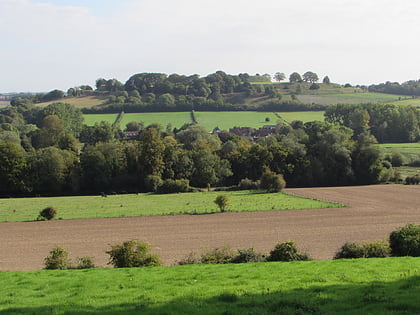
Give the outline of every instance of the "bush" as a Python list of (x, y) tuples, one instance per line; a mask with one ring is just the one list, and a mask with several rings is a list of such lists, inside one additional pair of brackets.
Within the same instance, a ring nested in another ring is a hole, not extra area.
[(57, 214), (57, 211), (52, 207), (48, 207), (40, 211), (38, 218), (36, 219), (39, 220), (50, 220), (54, 219)]
[(95, 268), (94, 262), (93, 261), (93, 257), (86, 256), (84, 257), (78, 257), (77, 260), (77, 266), (74, 268), (79, 269), (86, 269)]
[(420, 184), (420, 174), (418, 174), (411, 176), (407, 176), (405, 180), (405, 184), (410, 185), (416, 185)]
[(157, 188), (157, 192), (162, 194), (169, 193), (173, 193), (188, 192), (190, 188), (189, 184), (189, 180), (185, 179), (181, 179), (175, 180), (171, 179), (167, 179), (163, 181), (163, 183)]
[(239, 182), (238, 187), (241, 190), (255, 190), (259, 189), (260, 184), (259, 181), (253, 181), (250, 179), (246, 178), (244, 179), (243, 179)]
[(247, 249), (238, 249), (237, 251), (237, 255), (235, 256), (231, 259), (231, 263), (243, 263), (258, 262), (262, 262), (266, 260), (264, 256), (262, 254), (255, 252), (253, 248), (249, 248)]
[(145, 179), (145, 186), (147, 190), (147, 191), (156, 192), (157, 192), (159, 188), (163, 183), (163, 181), (160, 176), (154, 175), (148, 175)]
[(394, 167), (397, 167), (402, 166), (405, 162), (405, 157), (402, 153), (398, 151), (394, 151), (393, 153), (392, 151), (391, 162)]
[(280, 192), (286, 186), (286, 182), (281, 174), (276, 174), (276, 173), (269, 170), (266, 170), (261, 177), (260, 181), (260, 185), (261, 189), (265, 189), (268, 192)]
[(199, 259), (196, 254), (197, 253), (191, 252), (182, 259), (179, 262), (178, 260), (178, 265), (184, 265), (197, 264), (201, 263), (200, 257)]
[(345, 259), (352, 258), (363, 258), (364, 256), (364, 250), (362, 245), (355, 243), (346, 242), (336, 254), (335, 253), (334, 259), (340, 259), (347, 258)]
[(225, 195), (218, 195), (214, 201), (218, 206), (221, 212), (225, 212), (229, 204), (229, 200), (227, 196)]
[(200, 259), (201, 263), (206, 264), (225, 264), (230, 263), (234, 256), (234, 253), (232, 249), (228, 246), (223, 246), (225, 247), (222, 247), (210, 249), (202, 253)]
[(410, 223), (402, 227), (397, 230), (393, 231), (390, 235), (390, 240), (391, 254), (394, 256), (409, 256), (420, 257), (420, 226), (413, 223)]
[(294, 242), (292, 241), (287, 241), (282, 243), (278, 243), (275, 247), (270, 253), (267, 259), (267, 261), (303, 261), (310, 260), (310, 259), (309, 255), (305, 253), (301, 253)]
[(391, 250), (388, 242), (378, 241), (377, 242), (373, 242), (365, 244), (364, 243), (363, 249), (364, 247), (364, 257), (367, 258), (380, 258), (389, 257), (390, 255)]
[(339, 259), (360, 258), (379, 258), (388, 257), (390, 254), (390, 248), (388, 243), (382, 241), (373, 242), (362, 244), (346, 242), (336, 254), (335, 253), (334, 259)]
[(60, 247), (56, 247), (48, 254), (51, 254), (44, 259), (45, 269), (69, 269), (71, 266), (71, 261), (70, 261), (68, 252), (64, 249)]
[(132, 240), (115, 245), (111, 245), (111, 250), (105, 252), (110, 255), (110, 260), (108, 264), (112, 264), (115, 268), (132, 267), (159, 266), (161, 265), (161, 261), (158, 256), (150, 253), (151, 246), (147, 243), (136, 240)]

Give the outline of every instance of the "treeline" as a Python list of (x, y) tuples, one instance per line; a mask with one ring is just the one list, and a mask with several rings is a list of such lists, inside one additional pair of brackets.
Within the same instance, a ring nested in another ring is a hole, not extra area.
[(269, 170), (283, 176), (289, 186), (326, 186), (362, 184), (369, 184), (388, 180), (394, 176), (391, 165), (383, 163), (381, 153), (374, 137), (367, 130), (355, 135), (349, 127), (317, 121), (306, 123), (297, 120), (289, 125), (279, 120), (275, 135), (253, 142), (226, 132), (210, 134), (201, 126), (191, 123), (179, 129), (154, 125), (145, 127), (140, 123), (134, 122), (127, 124), (127, 130), (138, 131), (138, 138), (127, 141), (119, 125), (101, 122), (91, 126), (84, 125), (82, 113), (71, 105), (63, 103), (55, 103), (40, 109), (23, 102), (0, 111), (0, 195), (67, 194), (86, 194), (103, 192), (178, 191), (188, 190), (192, 187), (234, 186), (244, 181), (251, 185), (262, 177), (263, 173)]
[(351, 128), (354, 132), (355, 137), (362, 133), (369, 132), (381, 143), (406, 142), (415, 142), (420, 141), (420, 111), (413, 107), (409, 106), (397, 106), (389, 104), (374, 104), (339, 104), (329, 106), (325, 112), (325, 121), (332, 123), (337, 124)]
[(420, 96), (420, 80), (411, 80), (401, 84), (397, 82), (391, 82), (387, 81), (386, 83), (383, 83), (375, 85), (370, 85), (368, 89), (371, 92), (386, 93), (390, 94), (405, 95), (416, 96)]

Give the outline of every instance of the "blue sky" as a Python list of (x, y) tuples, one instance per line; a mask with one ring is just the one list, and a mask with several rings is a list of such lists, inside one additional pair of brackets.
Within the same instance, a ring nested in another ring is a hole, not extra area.
[(155, 72), (205, 75), (221, 70), (233, 74), (245, 72), (250, 74), (284, 72), (287, 76), (294, 72), (315, 71), (321, 78), (327, 74), (336, 83), (369, 84), (390, 81), (402, 82), (420, 78), (420, 21), (418, 17), (420, 10), (420, 0), (295, 0), (291, 1), (277, 0), (153, 0), (94, 1), (68, 0), (0, 0), (0, 92), (66, 90), (71, 87), (85, 84), (94, 85), (97, 78), (115, 78), (124, 82), (133, 74), (141, 72)]

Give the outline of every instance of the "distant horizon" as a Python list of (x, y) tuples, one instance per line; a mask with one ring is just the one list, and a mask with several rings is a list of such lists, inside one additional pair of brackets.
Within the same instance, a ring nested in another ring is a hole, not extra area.
[(80, 85), (94, 85), (97, 78), (116, 79), (124, 83), (132, 74), (141, 72), (178, 73), (188, 75), (196, 73), (202, 76), (221, 70), (231, 74), (246, 73), (285, 73), (313, 71), (321, 78), (327, 75), (337, 84), (368, 85), (389, 81), (402, 83), (420, 78), (420, 41), (415, 40), (420, 33), (420, 24), (418, 17), (420, 2), (416, 0), (407, 0), (399, 3), (389, 0), (348, 0), (341, 2), (326, 0), (305, 0), (285, 1), (269, 0), (259, 3), (249, 0), (176, 0), (157, 0), (153, 1), (135, 0), (1, 0), (0, 5), (0, 36), (1, 40), (0, 59), (0, 92), (7, 93), (14, 91), (30, 91), (34, 93), (56, 89), (63, 90)]

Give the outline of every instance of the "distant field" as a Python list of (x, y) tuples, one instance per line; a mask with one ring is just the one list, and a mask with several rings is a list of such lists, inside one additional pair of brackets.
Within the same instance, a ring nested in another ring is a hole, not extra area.
[(275, 314), (344, 314), (348, 315), (371, 314), (420, 314), (420, 306), (418, 299), (420, 292), (419, 258), (409, 257), (399, 258), (347, 259), (330, 261), (280, 262), (219, 265), (195, 265), (164, 267), (70, 270), (44, 270), (20, 272), (0, 272), (0, 284), (2, 291), (0, 298), (0, 314), (103, 314), (107, 315), (118, 314), (168, 314), (175, 315), (216, 314), (235, 315), (256, 314), (260, 315)]
[(403, 154), (407, 157), (411, 159), (420, 159), (420, 142), (416, 143), (392, 143), (380, 144), (380, 146), (384, 151), (385, 154), (392, 154), (392, 152), (399, 152)]
[(338, 204), (293, 196), (281, 193), (270, 194), (252, 191), (233, 191), (231, 192), (203, 192), (161, 195), (148, 193), (137, 194), (111, 195), (105, 198), (101, 196), (82, 196), (31, 198), (10, 198), (0, 199), (0, 222), (11, 221), (33, 221), (42, 209), (50, 206), (55, 207), (58, 212), (57, 217), (64, 219), (121, 217), (138, 216), (152, 216), (219, 212), (217, 205), (213, 202), (218, 195), (223, 194), (227, 195), (230, 201), (229, 211), (236, 212), (267, 211), (301, 209), (310, 209), (334, 207), (340, 207)]
[[(211, 130), (216, 127), (225, 130), (237, 126), (245, 126), (257, 128), (270, 124), (276, 124), (278, 119), (273, 112), (244, 112), (196, 112), (195, 115), (199, 124), (204, 126), (207, 130)], [(155, 123), (159, 123), (164, 127), (169, 123), (178, 128), (187, 123), (191, 122), (190, 112), (168, 112), (166, 113), (128, 113), (124, 115), (120, 125), (123, 129), (127, 123), (131, 121), (143, 121), (146, 126)], [(277, 112), (285, 121), (301, 120), (305, 122), (316, 120), (324, 120), (324, 112), (320, 111), (316, 112), (312, 111), (306, 112)], [(86, 124), (91, 125), (102, 120), (113, 123), (117, 114), (88, 114), (84, 115)], [(266, 118), (270, 118), (267, 123)]]
[(307, 103), (314, 103), (319, 104), (330, 105), (340, 103), (358, 104), (361, 103), (384, 103), (397, 102), (406, 97), (403, 96), (395, 95), (379, 93), (349, 93), (347, 94), (341, 94), (319, 95), (298, 95), (298, 99), (302, 102)]
[(108, 96), (82, 96), (78, 97), (74, 97), (64, 98), (62, 99), (49, 102), (35, 104), (38, 106), (44, 107), (52, 103), (58, 102), (62, 102), (71, 104), (75, 106), (77, 108), (87, 108), (102, 104), (108, 97)]
[(8, 101), (0, 101), (0, 108), (6, 107), (6, 106), (10, 105), (10, 102)]

